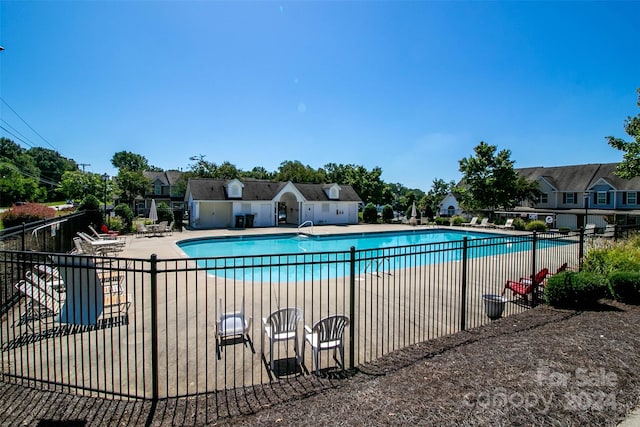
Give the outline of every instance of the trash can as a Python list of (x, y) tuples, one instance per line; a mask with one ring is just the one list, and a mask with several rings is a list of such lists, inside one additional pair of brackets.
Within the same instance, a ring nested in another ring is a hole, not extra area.
[(497, 319), (501, 317), (505, 307), (506, 298), (500, 295), (492, 294), (484, 294), (482, 297), (484, 304), (484, 308), (486, 313), (489, 318), (493, 320)]
[(244, 228), (244, 221), (245, 217), (242, 215), (236, 215), (235, 218), (235, 228)]
[(245, 217), (245, 226), (248, 228), (252, 228), (254, 225), (254, 215), (252, 214), (246, 214)]

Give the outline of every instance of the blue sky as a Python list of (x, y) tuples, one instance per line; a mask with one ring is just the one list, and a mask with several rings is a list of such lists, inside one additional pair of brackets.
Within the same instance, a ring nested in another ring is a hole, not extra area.
[[(167, 169), (188, 169), (190, 156), (205, 155), (206, 160), (218, 163), (229, 161), (245, 171), (259, 165), (273, 172), (284, 160), (298, 160), (317, 169), (330, 162), (383, 168), (382, 180), (428, 191), (434, 178), (459, 180), (458, 161), (470, 155), (480, 140), (511, 151), (517, 167), (544, 166), (621, 161), (621, 153), (607, 146), (605, 135), (628, 138), (623, 129), (625, 117), (638, 115), (636, 88), (640, 87), (640, 58), (638, 54), (640, 2), (223, 2), (201, 1), (14, 2), (2, 0), (0, 8), (0, 92), (0, 124), (14, 135), (0, 129), (0, 133), (28, 148), (29, 144), (52, 148), (86, 166), (86, 171), (115, 174), (109, 159), (122, 149), (144, 155), (151, 164)], [(16, 130), (27, 143), (14, 137)]]

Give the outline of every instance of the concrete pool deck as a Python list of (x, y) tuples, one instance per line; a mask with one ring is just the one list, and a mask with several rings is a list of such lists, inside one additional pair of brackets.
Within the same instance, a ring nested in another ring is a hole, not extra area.
[[(309, 325), (330, 313), (349, 313), (349, 278), (324, 279), (321, 283), (287, 282), (281, 287), (277, 281), (229, 280), (208, 273), (207, 269), (195, 269), (195, 263), (175, 245), (180, 240), (218, 236), (237, 236), (296, 233), (297, 227), (183, 231), (160, 237), (125, 236), (126, 245), (120, 259), (149, 260), (153, 253), (158, 256), (158, 288), (159, 351), (161, 366), (161, 397), (191, 394), (268, 382), (274, 380), (261, 355), (261, 319), (279, 306), (304, 307), (304, 323)], [(420, 271), (413, 267), (394, 270), (392, 274), (357, 274), (355, 300), (359, 301), (354, 312), (356, 335), (354, 360), (357, 365), (416, 341), (430, 339), (457, 331), (461, 309), (459, 298), (460, 268), (456, 261), (420, 267)], [(60, 357), (59, 351), (67, 348), (56, 344), (56, 338), (19, 347), (10, 356), (18, 360), (23, 353), (36, 362), (32, 355), (65, 374), (65, 381), (92, 381), (93, 377), (115, 390), (124, 384), (135, 390), (144, 387), (148, 398), (149, 376), (141, 378), (130, 371), (149, 372), (149, 359), (140, 360), (135, 357), (136, 348), (151, 349), (150, 323), (149, 263), (135, 261), (127, 275), (125, 292), (133, 297), (128, 324), (86, 333), (91, 338), (85, 341), (83, 351), (100, 356), (133, 347), (133, 351), (110, 360), (101, 360), (85, 372), (77, 372), (66, 367), (73, 358)], [(500, 292), (505, 280), (517, 277), (528, 265), (526, 252), (478, 258), (468, 261), (468, 295), (466, 312), (471, 320), (467, 327), (473, 327), (489, 321), (483, 311), (482, 292)], [(254, 318), (250, 330), (252, 345), (227, 345), (216, 358), (215, 323), (219, 310), (219, 299), (224, 300), (224, 311), (235, 309), (246, 298), (246, 311)], [(386, 225), (318, 226), (303, 231), (317, 235), (436, 229), (432, 226)], [(480, 230), (445, 226), (442, 230), (481, 231), (514, 235), (521, 233), (492, 229)], [(304, 368), (312, 369), (311, 353), (307, 350), (302, 356)], [(516, 305), (509, 305), (504, 315), (523, 311)], [(50, 354), (55, 360), (47, 360)]]

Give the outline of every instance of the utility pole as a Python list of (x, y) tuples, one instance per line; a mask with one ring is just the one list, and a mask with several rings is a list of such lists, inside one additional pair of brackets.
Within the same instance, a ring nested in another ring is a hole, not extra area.
[(79, 163), (78, 165), (82, 167), (83, 174), (85, 171), (85, 166), (91, 166), (91, 164), (85, 163)]

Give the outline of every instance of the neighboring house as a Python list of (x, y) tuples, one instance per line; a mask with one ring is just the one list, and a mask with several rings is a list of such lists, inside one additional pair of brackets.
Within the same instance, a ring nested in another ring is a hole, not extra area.
[(185, 187), (177, 185), (184, 172), (171, 170), (158, 172), (148, 171), (144, 171), (143, 175), (152, 183), (144, 195), (139, 195), (135, 200), (135, 215), (147, 216), (148, 214), (152, 199), (155, 199), (156, 204), (163, 202), (169, 206), (174, 210), (184, 210), (184, 192), (180, 190)]
[(519, 174), (539, 183), (541, 195), (536, 204), (522, 203), (515, 211), (537, 216), (540, 219), (545, 219), (556, 227), (565, 227), (576, 228), (588, 223), (594, 223), (599, 227), (605, 226), (608, 221), (614, 221), (618, 224), (637, 224), (640, 213), (640, 177), (628, 180), (619, 177), (615, 174), (617, 163), (551, 167), (538, 167), (515, 169)]
[(189, 179), (184, 200), (189, 211), (189, 226), (197, 229), (237, 227), (244, 224), (245, 219), (250, 216), (255, 227), (268, 227), (283, 224), (299, 225), (307, 221), (312, 221), (314, 225), (325, 224), (358, 224), (358, 206), (362, 201), (351, 186), (334, 184), (295, 184), (291, 182), (277, 182), (249, 179), (243, 180)]
[(459, 205), (457, 200), (453, 193), (449, 193), (438, 206), (438, 210), (437, 215), (442, 216), (451, 217), (455, 215), (461, 215), (463, 212)]

